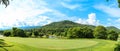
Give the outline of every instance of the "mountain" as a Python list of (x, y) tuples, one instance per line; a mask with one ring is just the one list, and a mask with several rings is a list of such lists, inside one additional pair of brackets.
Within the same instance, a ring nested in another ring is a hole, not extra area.
[(26, 30), (31, 29), (37, 29), (42, 27), (40, 26), (26, 26), (22, 27), (18, 27), (18, 28)]
[(37, 30), (42, 34), (52, 34), (53, 35), (54, 34), (58, 36), (62, 36), (60, 35), (66, 36), (67, 31), (69, 28), (76, 27), (87, 27), (93, 29), (96, 27), (92, 25), (88, 25), (80, 24), (67, 20), (63, 20), (65, 21), (54, 22), (50, 24), (48, 24), (44, 26), (43, 26), (39, 29)]
[(79, 24), (68, 20), (63, 20), (65, 21), (54, 22), (50, 24), (40, 27), (43, 28), (61, 28), (59, 29), (64, 28), (78, 27), (87, 27), (92, 29), (96, 27), (92, 25)]
[[(18, 28), (26, 30), (33, 29), (37, 29), (42, 27), (40, 26), (25, 26), (21, 27), (16, 27)], [(4, 27), (0, 28), (0, 30), (11, 30), (13, 28), (11, 27)]]
[[(53, 22), (53, 23), (40, 27), (43, 29), (53, 30), (54, 29), (64, 29), (74, 27), (87, 27), (91, 29), (93, 29), (97, 26), (83, 24), (79, 24), (68, 20), (63, 20), (65, 21)], [(113, 26), (109, 26), (105, 28), (108, 30), (113, 30), (119, 33), (120, 31), (120, 29), (117, 28)]]
[(120, 31), (120, 29), (117, 28), (113, 26), (109, 26), (105, 28), (108, 30), (113, 30), (119, 33)]

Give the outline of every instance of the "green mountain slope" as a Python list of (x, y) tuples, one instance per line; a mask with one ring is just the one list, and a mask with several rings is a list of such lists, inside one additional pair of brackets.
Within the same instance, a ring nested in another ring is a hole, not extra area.
[(53, 34), (58, 36), (62, 36), (60, 35), (65, 36), (66, 36), (67, 31), (69, 28), (76, 27), (87, 27), (93, 29), (96, 27), (92, 25), (88, 25), (80, 24), (67, 20), (63, 20), (65, 21), (55, 22), (54, 22), (50, 24), (43, 26), (39, 29), (39, 32), (42, 34), (50, 34), (54, 35)]
[(94, 28), (96, 27), (92, 25), (88, 25), (80, 24), (67, 20), (63, 20), (65, 21), (55, 22), (54, 22), (50, 24), (44, 26), (41, 28), (65, 28), (78, 27), (88, 27), (93, 29)]
[(119, 33), (120, 31), (120, 29), (117, 28), (113, 26), (109, 26), (105, 28), (107, 28), (107, 30), (113, 30)]

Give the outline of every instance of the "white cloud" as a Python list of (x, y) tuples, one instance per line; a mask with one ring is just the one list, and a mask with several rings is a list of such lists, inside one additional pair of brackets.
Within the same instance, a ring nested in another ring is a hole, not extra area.
[(82, 19), (80, 17), (78, 21), (75, 22), (83, 24), (95, 25), (99, 25), (99, 20), (96, 20), (96, 14), (95, 13), (92, 13), (88, 14), (88, 19)]
[(61, 2), (62, 6), (69, 9), (73, 10), (79, 7), (81, 6), (78, 4), (73, 4), (75, 5), (64, 3), (65, 2)]
[(98, 5), (98, 4), (94, 6), (95, 8), (99, 10), (104, 12), (113, 17), (120, 17), (120, 13), (119, 15), (120, 11), (120, 8), (108, 6), (102, 4)]
[(69, 17), (66, 15), (57, 10), (49, 8), (49, 7), (46, 6), (50, 6), (45, 2), (43, 1), (45, 0), (15, 0), (11, 1), (11, 3), (6, 9), (3, 5), (1, 6), (0, 7), (0, 12), (1, 10), (0, 15), (0, 28), (3, 27), (12, 27), (27, 26), (36, 26), (45, 25), (50, 23), (54, 21), (67, 20), (73, 20), (77, 19), (75, 17), (73, 18), (74, 17)]
[(114, 18), (112, 19), (113, 18), (108, 18), (107, 21), (109, 21), (105, 24), (108, 26), (114, 26), (118, 28), (120, 28), (120, 8), (117, 7), (119, 6), (115, 6), (118, 4), (115, 3), (113, 3), (109, 5), (99, 4), (95, 5), (94, 8), (96, 8), (96, 9), (101, 11), (107, 14), (112, 17)]
[(46, 24), (51, 22), (50, 21), (50, 20), (47, 22), (47, 19), (49, 19), (47, 16), (42, 16), (42, 14), (44, 14), (48, 12), (51, 12), (52, 10), (46, 7), (44, 7), (48, 4), (46, 3), (42, 0), (39, 0), (40, 4), (35, 3), (38, 1), (36, 0), (37, 1), (31, 0), (15, 0), (11, 1), (11, 3), (6, 9), (4, 6), (0, 6), (0, 12), (1, 10), (0, 15), (0, 27), (8, 27), (17, 26), (21, 26), (32, 25), (30, 26), (34, 25), (33, 26), (40, 24), (38, 25), (43, 25), (39, 23), (44, 22), (46, 22)]

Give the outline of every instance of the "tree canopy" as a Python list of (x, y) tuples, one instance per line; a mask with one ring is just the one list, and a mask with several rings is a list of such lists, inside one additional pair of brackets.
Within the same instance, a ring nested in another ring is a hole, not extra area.
[(103, 26), (97, 26), (94, 30), (93, 34), (94, 32), (94, 37), (100, 39), (106, 39), (107, 37), (107, 31), (106, 33), (107, 29)]

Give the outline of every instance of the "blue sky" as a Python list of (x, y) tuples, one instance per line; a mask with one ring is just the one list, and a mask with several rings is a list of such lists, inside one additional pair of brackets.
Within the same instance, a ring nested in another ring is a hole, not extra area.
[(9, 6), (6, 9), (4, 5), (0, 5), (0, 27), (13, 27), (30, 26), (42, 26), (48, 24), (52, 22), (64, 20), (69, 20), (73, 21), (77, 23), (84, 24), (95, 25), (95, 26), (99, 25), (110, 26), (114, 26), (120, 28), (120, 8), (117, 7), (117, 3), (116, 0), (111, 0), (108, 2), (105, 1), (107, 0), (15, 0), (11, 1)]

